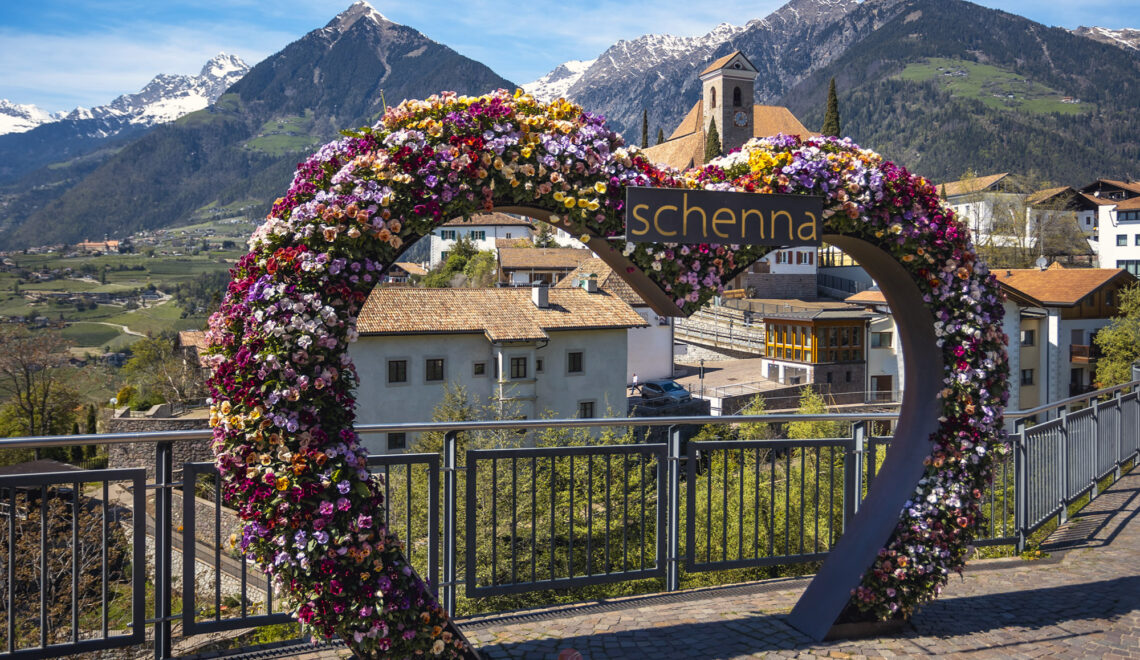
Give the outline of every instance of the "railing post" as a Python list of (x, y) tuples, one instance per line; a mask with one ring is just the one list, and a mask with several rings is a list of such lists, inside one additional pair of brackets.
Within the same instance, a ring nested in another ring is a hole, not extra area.
[[(157, 442), (156, 449), (155, 492), (155, 587), (155, 612), (154, 655), (157, 660), (163, 660), (172, 657), (171, 622), (172, 599), (172, 495), (171, 491), (173, 479), (173, 442)], [(145, 512), (136, 512), (136, 515), (145, 515)], [(194, 534), (191, 529), (183, 533)]]
[(668, 447), (667, 454), (669, 487), (668, 492), (667, 517), (668, 523), (667, 528), (666, 587), (666, 591), (675, 591), (680, 588), (679, 571), (679, 501), (680, 479), (681, 429), (677, 426), (670, 426), (668, 434)]
[(1060, 443), (1060, 477), (1062, 490), (1059, 504), (1060, 508), (1058, 522), (1059, 526), (1064, 524), (1068, 521), (1067, 505), (1070, 489), (1069, 483), (1070, 475), (1068, 449), (1069, 427), (1069, 414), (1064, 406), (1059, 409), (1061, 422), (1059, 435)]
[(1089, 400), (1093, 411), (1092, 417), (1093, 467), (1091, 471), (1091, 485), (1089, 501), (1094, 500), (1098, 495), (1098, 478), (1100, 462), (1099, 463), (1100, 454), (1099, 437), (1101, 406), (1100, 400)]
[(1015, 421), (1014, 450), (1015, 492), (1015, 513), (1016, 549), (1019, 554), (1025, 552), (1027, 543), (1028, 494), (1027, 465), (1027, 455), (1025, 428), (1025, 418)]
[(846, 533), (849, 524), (859, 510), (862, 496), (864, 474), (863, 470), (866, 436), (866, 429), (865, 422), (860, 421), (852, 424), (852, 443), (851, 448), (847, 453), (847, 459), (844, 463), (844, 514), (843, 529)]
[(1121, 479), (1121, 465), (1123, 461), (1122, 451), (1124, 419), (1122, 403), (1122, 398), (1123, 390), (1116, 390), (1114, 398), (1114, 404), (1116, 411), (1116, 432), (1115, 436), (1114, 469), (1114, 483)]
[(443, 578), (439, 588), (443, 607), (451, 617), (456, 612), (457, 541), (457, 431), (452, 430), (445, 433), (444, 441), (443, 471), (444, 475), (443, 555)]

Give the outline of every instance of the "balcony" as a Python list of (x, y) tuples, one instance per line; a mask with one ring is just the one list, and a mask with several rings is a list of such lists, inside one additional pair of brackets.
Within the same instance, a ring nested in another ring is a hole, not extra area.
[(1074, 344), (1070, 346), (1070, 362), (1074, 364), (1091, 364), (1096, 362), (1102, 355), (1101, 348), (1097, 345), (1082, 345)]

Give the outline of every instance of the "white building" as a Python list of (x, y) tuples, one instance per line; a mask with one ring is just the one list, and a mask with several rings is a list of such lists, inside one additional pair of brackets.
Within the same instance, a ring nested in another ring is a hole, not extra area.
[(631, 384), (635, 373), (640, 383), (652, 379), (673, 377), (673, 359), (674, 327), (670, 318), (657, 315), (635, 292), (631, 287), (600, 258), (592, 257), (584, 262), (556, 285), (557, 289), (579, 287), (596, 288), (616, 296), (625, 302), (645, 320), (645, 327), (632, 327), (627, 332), (627, 353), (626, 382)]
[(1047, 269), (999, 269), (994, 272), (1006, 295), (1006, 331), (1010, 338), (1011, 399), (1008, 405), (1009, 409), (1027, 409), (1094, 390), (1096, 366), (1099, 353), (1095, 343), (1095, 333), (1107, 325), (1116, 314), (1119, 290), (1137, 282), (1135, 277), (1120, 269), (1063, 268), (1055, 263)]
[(976, 243), (980, 244), (991, 243), (995, 245), (1015, 245), (1029, 235), (1027, 227), (1020, 227), (1015, 230), (1008, 226), (1011, 221), (1025, 222), (1025, 218), (1015, 215), (1022, 208), (1029, 191), (1006, 172), (984, 176), (979, 176), (941, 184), (938, 189), (946, 202), (968, 226)]
[(898, 331), (889, 307), (881, 291), (877, 288), (866, 290), (846, 298), (845, 302), (861, 305), (876, 314), (870, 321), (868, 329), (866, 387), (868, 401), (885, 402), (896, 402), (901, 401), (904, 389), (903, 375), (905, 371), (904, 358), (899, 340)]
[(1098, 204), (1097, 229), (1098, 241), (1096, 247), (1099, 264), (1102, 268), (1123, 268), (1135, 276), (1140, 276), (1140, 182), (1100, 179), (1080, 189), (1087, 197)]
[(502, 213), (483, 213), (467, 219), (457, 218), (435, 227), (430, 236), (430, 255), (429, 268), (433, 268), (446, 260), (448, 254), (457, 241), (466, 238), (480, 251), (497, 251), (496, 241), (500, 239), (531, 239), (534, 232), (534, 225), (529, 219)]
[[(361, 379), (356, 398), (358, 423), (429, 422), (447, 383), (464, 386), (475, 403), (496, 403), (504, 413), (531, 419), (549, 415), (560, 418), (604, 416), (610, 407), (624, 414), (626, 405), (627, 329), (646, 325), (644, 320), (616, 295), (577, 288), (556, 289), (538, 288), (460, 289), (374, 288), (356, 321), (360, 339), (349, 348)], [(364, 436), (364, 442), (372, 453), (403, 450), (413, 438), (393, 433), (384, 438)]]

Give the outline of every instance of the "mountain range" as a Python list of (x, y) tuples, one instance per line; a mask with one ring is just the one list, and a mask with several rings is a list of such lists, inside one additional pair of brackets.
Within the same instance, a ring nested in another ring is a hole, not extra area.
[[(659, 127), (668, 135), (700, 95), (698, 73), (713, 59), (739, 49), (757, 66), (756, 101), (787, 106), (811, 129), (820, 126), (828, 81), (836, 78), (844, 134), (935, 181), (956, 179), (969, 168), (980, 173), (1015, 171), (1047, 183), (1082, 184), (1095, 177), (1139, 175), (1140, 139), (1134, 108), (1140, 105), (1140, 31), (1048, 28), (1021, 17), (956, 0), (793, 0), (770, 15), (738, 26), (723, 24), (699, 38), (652, 34), (615, 44), (591, 61), (568, 61), (524, 88), (540, 97), (566, 97), (603, 116), (633, 143), (639, 142), (643, 109), (648, 114), (651, 140)], [(373, 123), (388, 102), (421, 97), (446, 89), (474, 95), (514, 84), (408, 26), (395, 24), (364, 2), (357, 2), (322, 28), (314, 30), (237, 77), (239, 60), (228, 61), (235, 80), (209, 88), (207, 107), (164, 122), (164, 84), (174, 76), (159, 76), (138, 95), (124, 96), (90, 117), (56, 120), (18, 134), (0, 135), (0, 249), (127, 233), (245, 209), (260, 218), (288, 184), (294, 164), (341, 129)], [(148, 105), (156, 110), (131, 115), (124, 108)], [(29, 140), (42, 145), (36, 161)]]

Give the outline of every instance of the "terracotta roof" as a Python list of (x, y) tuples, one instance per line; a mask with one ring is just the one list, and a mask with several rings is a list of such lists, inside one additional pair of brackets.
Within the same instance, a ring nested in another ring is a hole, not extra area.
[(1098, 205), (1115, 206), (1117, 202), (1110, 200), (1100, 198), (1090, 194), (1085, 193), (1081, 193), (1081, 195), (1090, 201)]
[(731, 59), (740, 54), (740, 50), (736, 50), (722, 57), (715, 60), (699, 74), (702, 75), (718, 70), (724, 67)]
[(532, 247), (533, 243), (531, 239), (527, 238), (511, 238), (509, 239), (501, 238), (496, 240), (496, 249), (500, 249), (511, 247)]
[(943, 183), (936, 186), (939, 193), (945, 192), (947, 197), (984, 191), (1002, 179), (1008, 176), (1008, 172), (984, 176), (980, 176), (969, 179)]
[(493, 212), (491, 213), (482, 213), (474, 215), (469, 218), (457, 218), (450, 220), (441, 226), (526, 226), (533, 229), (533, 223), (530, 219), (503, 213)]
[[(705, 134), (706, 127), (703, 117), (702, 103), (698, 101), (674, 131), (666, 142), (643, 149), (646, 157), (655, 162), (665, 164), (678, 169), (704, 164)], [(781, 133), (787, 135), (796, 135), (802, 138), (818, 135), (804, 127), (788, 108), (782, 106), (754, 105), (753, 110), (753, 137), (767, 137)]]
[(395, 262), (392, 266), (398, 267), (409, 274), (420, 275), (426, 275), (429, 271), (418, 264), (411, 262)]
[(531, 288), (451, 289), (402, 288), (375, 288), (365, 303), (357, 321), (358, 333), (369, 335), (449, 334), (483, 333), (490, 342), (548, 340), (548, 331), (557, 331), (643, 327), (647, 324), (631, 307), (616, 296), (605, 292), (589, 293), (581, 289), (548, 289), (549, 308), (539, 309), (531, 302)]
[(181, 348), (194, 348), (200, 351), (204, 351), (208, 346), (204, 331), (193, 330), (195, 331), (179, 331), (178, 336), (178, 343)]
[(1140, 194), (1140, 182), (1133, 181), (1129, 182), (1107, 179), (1099, 179), (1098, 181)]
[(1117, 202), (1116, 205), (1117, 210), (1136, 210), (1140, 209), (1140, 197), (1135, 197), (1129, 199)]
[(1026, 198), (1026, 204), (1034, 204), (1041, 203), (1058, 195), (1063, 192), (1072, 189), (1068, 186), (1058, 186), (1060, 187), (1049, 188), (1034, 192)]
[(522, 269), (527, 268), (550, 269), (562, 269), (571, 270), (593, 255), (592, 251), (586, 249), (564, 248), (504, 247), (499, 250), (499, 261), (501, 269)]
[(846, 297), (844, 302), (860, 304), (886, 304), (886, 299), (880, 289), (868, 289)]
[(1066, 269), (1055, 263), (1046, 270), (1032, 269), (997, 269), (993, 271), (999, 282), (1004, 287), (1048, 306), (1074, 306), (1101, 287), (1114, 280), (1135, 281), (1134, 277), (1122, 269), (1096, 269), (1074, 268)]
[(615, 295), (628, 304), (642, 306), (646, 304), (642, 298), (636, 294), (632, 288), (624, 279), (614, 272), (612, 268), (601, 259), (596, 257), (592, 257), (583, 262), (555, 285), (557, 289), (578, 287), (577, 281), (591, 275), (596, 275), (597, 283), (600, 290)]

